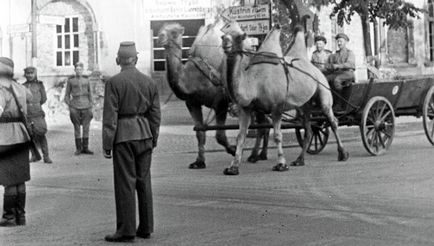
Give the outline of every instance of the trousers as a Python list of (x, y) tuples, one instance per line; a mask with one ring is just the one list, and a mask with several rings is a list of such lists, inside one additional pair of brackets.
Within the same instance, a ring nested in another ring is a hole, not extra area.
[(332, 88), (333, 89), (340, 92), (347, 83), (354, 83), (355, 78), (354, 71), (352, 70), (346, 70), (342, 71), (336, 71), (332, 73), (327, 75), (326, 77), (329, 83)]
[[(136, 235), (136, 231), (143, 233), (152, 233), (154, 225), (153, 218), (153, 206), (150, 169), (152, 157), (152, 139), (138, 140), (118, 143), (114, 145), (113, 151), (114, 183), (116, 210), (116, 220), (117, 222), (116, 231), (118, 235), (132, 236)], [(139, 224), (137, 231), (136, 229), (136, 191), (138, 200)]]
[[(92, 108), (82, 109), (78, 109), (71, 107), (70, 108), (70, 117), (72, 124), (73, 122), (74, 129), (74, 133), (75, 139), (82, 138), (89, 138), (89, 133), (90, 123), (93, 117)], [(81, 124), (83, 127), (83, 136), (81, 136)]]

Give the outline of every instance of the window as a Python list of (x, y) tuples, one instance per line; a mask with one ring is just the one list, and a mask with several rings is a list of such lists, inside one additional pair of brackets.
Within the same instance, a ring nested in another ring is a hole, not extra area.
[(200, 27), (205, 24), (203, 19), (194, 19), (192, 20), (174, 20), (152, 21), (151, 24), (151, 28), (153, 32), (153, 44), (152, 48), (153, 54), (153, 71), (165, 71), (166, 64), (165, 55), (164, 57), (165, 52), (164, 47), (159, 46), (158, 41), (158, 33), (161, 27), (166, 23), (171, 23), (176, 22), (183, 26), (185, 29), (182, 42), (182, 61), (184, 62), (188, 60), (189, 51), (194, 40), (195, 39)]
[(433, 2), (432, 0), (428, 0), (428, 19), (427, 17), (428, 23), (428, 37), (429, 45), (428, 43), (429, 53), (429, 57), (430, 61), (434, 61), (434, 9)]
[(72, 66), (79, 61), (79, 34), (78, 17), (66, 17), (64, 25), (56, 25), (56, 34), (57, 38), (56, 47), (56, 66), (62, 67), (63, 66)]

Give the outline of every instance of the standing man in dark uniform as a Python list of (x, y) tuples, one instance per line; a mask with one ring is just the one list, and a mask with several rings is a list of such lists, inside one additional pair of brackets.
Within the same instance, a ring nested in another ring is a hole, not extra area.
[(327, 65), (329, 57), (332, 53), (330, 50), (324, 48), (327, 42), (327, 41), (325, 37), (320, 35), (315, 37), (314, 42), (315, 40), (316, 50), (313, 52), (311, 60), (312, 64), (318, 68), (319, 70), (325, 74), (329, 73), (328, 72), (326, 65)]
[[(64, 102), (69, 106), (70, 114), (70, 118), (74, 126), (75, 143), (76, 147), (75, 155), (86, 154), (93, 154), (93, 152), (89, 150), (89, 131), (90, 123), (93, 117), (92, 108), (92, 93), (89, 80), (87, 76), (83, 76), (84, 65), (80, 62), (75, 64), (75, 75), (68, 78), (66, 88)], [(83, 126), (83, 134), (81, 137), (81, 126)]]
[[(44, 162), (49, 164), (53, 162), (52, 161), (49, 156), (48, 145), (46, 136), (47, 130), (47, 125), (45, 119), (45, 114), (42, 108), (42, 106), (47, 100), (46, 92), (43, 83), (37, 79), (37, 69), (34, 67), (28, 67), (24, 69), (24, 75), (27, 81), (23, 84), (32, 94), (32, 98), (27, 101), (27, 111), (28, 121), (32, 123), (32, 132), (35, 143), (39, 145), (43, 154), (43, 158)], [(34, 163), (36, 159), (33, 155), (30, 161)]]
[[(111, 158), (113, 154), (115, 202), (116, 202), (116, 218), (117, 224), (115, 234), (105, 236), (105, 241), (116, 242), (131, 242), (136, 236), (148, 239), (153, 231), (153, 208), (150, 169), (153, 148), (157, 145), (161, 117), (158, 90), (154, 81), (136, 69), (137, 54), (134, 42), (121, 42), (116, 60), (122, 71), (106, 82), (105, 89), (103, 117), (103, 153), (106, 158)], [(136, 189), (139, 209), (139, 224), (136, 231)]]
[(334, 54), (330, 55), (328, 65), (327, 64), (328, 69), (331, 73), (327, 77), (331, 87), (335, 90), (341, 92), (343, 88), (346, 84), (355, 82), (355, 77), (354, 73), (355, 69), (355, 56), (353, 52), (346, 47), (347, 42), (349, 42), (349, 39), (347, 35), (343, 33), (336, 34), (336, 41), (339, 49)]

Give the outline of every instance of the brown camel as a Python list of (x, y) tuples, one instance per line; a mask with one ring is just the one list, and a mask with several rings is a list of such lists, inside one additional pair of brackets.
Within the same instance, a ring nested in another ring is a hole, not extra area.
[[(216, 125), (224, 126), (226, 119), (230, 100), (221, 80), (221, 72), (224, 55), (221, 45), (222, 41), (220, 37), (224, 34), (219, 30), (223, 27), (224, 22), (220, 20), (215, 23), (201, 27), (190, 51), (190, 58), (183, 64), (181, 59), (182, 55), (182, 36), (184, 32), (184, 27), (176, 23), (165, 24), (159, 31), (159, 36), (158, 41), (166, 49), (167, 74), (167, 78), (169, 85), (174, 93), (179, 99), (184, 100), (189, 111), (194, 121), (195, 126), (202, 126), (205, 124), (202, 111), (202, 105), (214, 110), (215, 114)], [(206, 168), (205, 157), (205, 149), (206, 135), (204, 131), (197, 131), (196, 135), (198, 142), (198, 155), (195, 162), (190, 164), (188, 168), (195, 169)], [(267, 159), (268, 131), (259, 131), (258, 138), (264, 137), (264, 142), (262, 150), (258, 155), (258, 144), (256, 144), (251, 156), (249, 159), (253, 162), (263, 159)], [(235, 146), (229, 144), (224, 130), (216, 130), (216, 141), (225, 148), (227, 152), (233, 155), (235, 154)]]
[(235, 21), (225, 27), (223, 39), (223, 48), (227, 56), (225, 67), (227, 86), (231, 96), (237, 103), (240, 108), (239, 124), (240, 130), (237, 139), (237, 147), (234, 159), (229, 167), (224, 170), (225, 175), (238, 175), (246, 133), (250, 123), (250, 111), (258, 110), (271, 115), (274, 131), (274, 139), (277, 146), (278, 156), (277, 165), (273, 166), (273, 171), (287, 171), (289, 168), (283, 155), (282, 143), (281, 122), (282, 113), (295, 108), (300, 112), (305, 130), (304, 144), (300, 156), (290, 165), (297, 166), (304, 166), (304, 155), (307, 149), (312, 133), (310, 118), (310, 112), (313, 101), (318, 104), (330, 123), (338, 144), (338, 161), (347, 161), (349, 154), (344, 149), (342, 142), (337, 132), (338, 123), (332, 111), (332, 95), (327, 81), (323, 74), (307, 60), (304, 30), (300, 25), (295, 28), (293, 44), (284, 59), (279, 41), (280, 33), (280, 28), (278, 24), (270, 31), (257, 52), (249, 52), (245, 50), (245, 43), (246, 35)]

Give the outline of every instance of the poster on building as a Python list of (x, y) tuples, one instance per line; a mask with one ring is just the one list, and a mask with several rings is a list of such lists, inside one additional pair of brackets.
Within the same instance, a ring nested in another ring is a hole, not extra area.
[(146, 18), (150, 20), (173, 19), (202, 19), (209, 18), (212, 14), (213, 9), (213, 5), (212, 0), (181, 0), (183, 1), (175, 0), (150, 0), (146, 5), (144, 11)]

